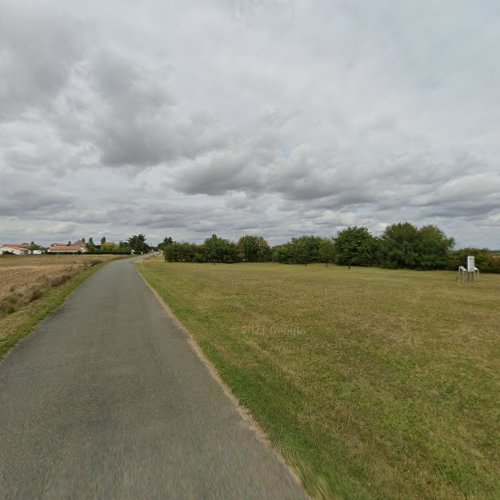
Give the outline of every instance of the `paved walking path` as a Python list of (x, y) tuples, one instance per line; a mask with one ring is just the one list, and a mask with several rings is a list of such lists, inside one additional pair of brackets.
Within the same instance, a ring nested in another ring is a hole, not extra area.
[(53, 499), (103, 498), (254, 499), (304, 498), (303, 492), (271, 450), (245, 425), (231, 401), (190, 347), (185, 335), (168, 316), (136, 271), (133, 260), (111, 262), (89, 278), (56, 313), (43, 322), (36, 330), (0, 363), (0, 498)]

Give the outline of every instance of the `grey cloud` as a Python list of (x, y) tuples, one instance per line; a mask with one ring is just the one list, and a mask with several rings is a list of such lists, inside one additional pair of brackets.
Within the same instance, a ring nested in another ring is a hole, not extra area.
[(421, 215), (425, 217), (437, 217), (454, 218), (461, 217), (465, 220), (479, 220), (498, 209), (498, 201), (491, 199), (489, 200), (483, 200), (473, 201), (459, 200), (449, 203), (441, 205), (437, 205), (426, 207), (420, 211)]
[(177, 175), (173, 171), (174, 179), (174, 186), (181, 191), (185, 193), (198, 194), (207, 194), (212, 195), (223, 194), (229, 191), (242, 189), (251, 189), (252, 185), (259, 182), (254, 173), (249, 173), (252, 169), (252, 160), (247, 152), (229, 150), (222, 152), (215, 152), (208, 155), (208, 157), (202, 157), (192, 162), (190, 165), (178, 170)]
[[(99, 57), (92, 69), (98, 92), (102, 98), (95, 123), (94, 140), (101, 153), (102, 163), (109, 165), (147, 165), (156, 164), (165, 159), (182, 155), (186, 148), (184, 137), (186, 132), (175, 128), (169, 129), (172, 114), (173, 103), (165, 88), (164, 82), (155, 80), (153, 76), (146, 73), (132, 61), (113, 54), (106, 54)], [(184, 127), (189, 129), (189, 123)]]
[[(77, 96), (79, 109), (70, 108), (76, 101), (69, 88), (66, 100), (61, 99), (59, 114), (55, 118), (60, 124), (60, 133), (72, 143), (90, 145), (97, 154), (103, 166), (130, 166), (141, 168), (186, 159), (193, 159), (204, 152), (226, 145), (225, 129), (213, 121), (211, 117), (202, 111), (186, 113), (169, 91), (168, 72), (153, 68), (142, 62), (112, 51), (102, 50), (97, 56), (86, 63), (85, 68), (76, 78), (84, 92)], [(68, 106), (72, 115), (67, 118)]]
[(73, 197), (66, 193), (55, 190), (45, 190), (41, 193), (34, 188), (30, 189), (22, 188), (10, 191), (5, 191), (0, 199), (0, 216), (27, 216), (36, 219), (50, 215), (55, 212), (59, 213), (64, 210), (75, 207)]
[(152, 239), (169, 232), (175, 237), (201, 239), (213, 230), (230, 238), (242, 231), (262, 232), (275, 242), (303, 232), (330, 234), (347, 224), (364, 224), (378, 232), (386, 224), (405, 218), (419, 224), (433, 221), (457, 232), (458, 241), (478, 240), (500, 247), (498, 209), (500, 150), (498, 143), (500, 64), (497, 55), (500, 13), (494, 2), (432, 2), (410, 3), (276, 0), (272, 2), (185, 1), (178, 4), (148, 0), (139, 8), (114, 0), (73, 4), (61, 0), (0, 2), (0, 208), (0, 232), (30, 230), (35, 222), (54, 229), (122, 237), (135, 230), (150, 231)]
[(24, 0), (13, 2), (5, 0), (0, 2), (0, 87), (0, 120), (7, 120), (31, 107), (48, 107), (52, 98), (56, 96), (65, 86), (72, 68), (82, 56), (84, 46), (77, 23), (73, 20), (39, 2)]

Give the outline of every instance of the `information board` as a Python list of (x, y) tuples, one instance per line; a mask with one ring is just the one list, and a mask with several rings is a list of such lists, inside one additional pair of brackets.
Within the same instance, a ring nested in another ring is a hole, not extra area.
[(474, 272), (475, 268), (475, 257), (473, 256), (467, 256), (467, 271), (470, 272)]

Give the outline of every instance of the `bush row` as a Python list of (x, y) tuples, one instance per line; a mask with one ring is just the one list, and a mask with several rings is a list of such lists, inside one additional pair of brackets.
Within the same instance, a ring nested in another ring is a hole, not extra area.
[(283, 244), (270, 247), (264, 237), (247, 235), (235, 242), (213, 235), (205, 240), (203, 244), (176, 242), (167, 237), (159, 246), (164, 252), (165, 260), (172, 262), (199, 262), (222, 263), (247, 262), (276, 262), (290, 264), (331, 263), (347, 266), (377, 266), (381, 267), (428, 270), (435, 269), (457, 269), (459, 265), (465, 265), (466, 255), (475, 255), (477, 267), (483, 272), (493, 272), (500, 273), (500, 256), (496, 256), (489, 249), (467, 248), (454, 250), (454, 239), (449, 237), (440, 229), (432, 224), (418, 228), (408, 222), (389, 225), (380, 237), (373, 236), (367, 228), (354, 226), (339, 231), (335, 237), (327, 238), (312, 236), (303, 236), (294, 238)]

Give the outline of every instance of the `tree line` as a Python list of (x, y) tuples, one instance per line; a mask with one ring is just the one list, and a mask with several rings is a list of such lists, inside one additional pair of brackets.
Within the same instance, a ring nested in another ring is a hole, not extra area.
[[(95, 243), (93, 237), (87, 238), (82, 238), (77, 242), (67, 241), (67, 247), (78, 243), (83, 243), (87, 252), (93, 254), (140, 254), (159, 249), (146, 243), (146, 235), (141, 233), (139, 234), (130, 236), (127, 240), (117, 242), (108, 241), (105, 236), (101, 237), (99, 243)], [(32, 241), (29, 243), (25, 242), (21, 244), (31, 251), (38, 250), (45, 251), (50, 247), (43, 246)]]
[(408, 222), (389, 225), (380, 237), (371, 234), (367, 228), (355, 226), (340, 230), (336, 236), (329, 238), (306, 235), (292, 239), (285, 243), (271, 247), (262, 236), (244, 235), (236, 242), (213, 235), (201, 244), (176, 242), (170, 236), (157, 246), (164, 254), (165, 260), (169, 262), (229, 263), (244, 262), (273, 262), (305, 265), (314, 263), (333, 264), (345, 266), (374, 266), (397, 269), (416, 269), (420, 270), (449, 269), (456, 270), (459, 265), (465, 265), (466, 255), (475, 255), (476, 264), (482, 272), (500, 272), (500, 258), (487, 249), (474, 248), (454, 249), (455, 241), (435, 225), (427, 225), (419, 228)]
[(141, 233), (140, 234), (131, 236), (125, 241), (121, 241), (117, 243), (107, 240), (105, 236), (102, 237), (99, 244), (94, 243), (93, 239), (91, 236), (86, 243), (84, 238), (81, 239), (86, 244), (87, 252), (93, 254), (126, 254), (137, 253), (135, 254), (147, 253), (154, 248), (146, 243), (146, 236)]

